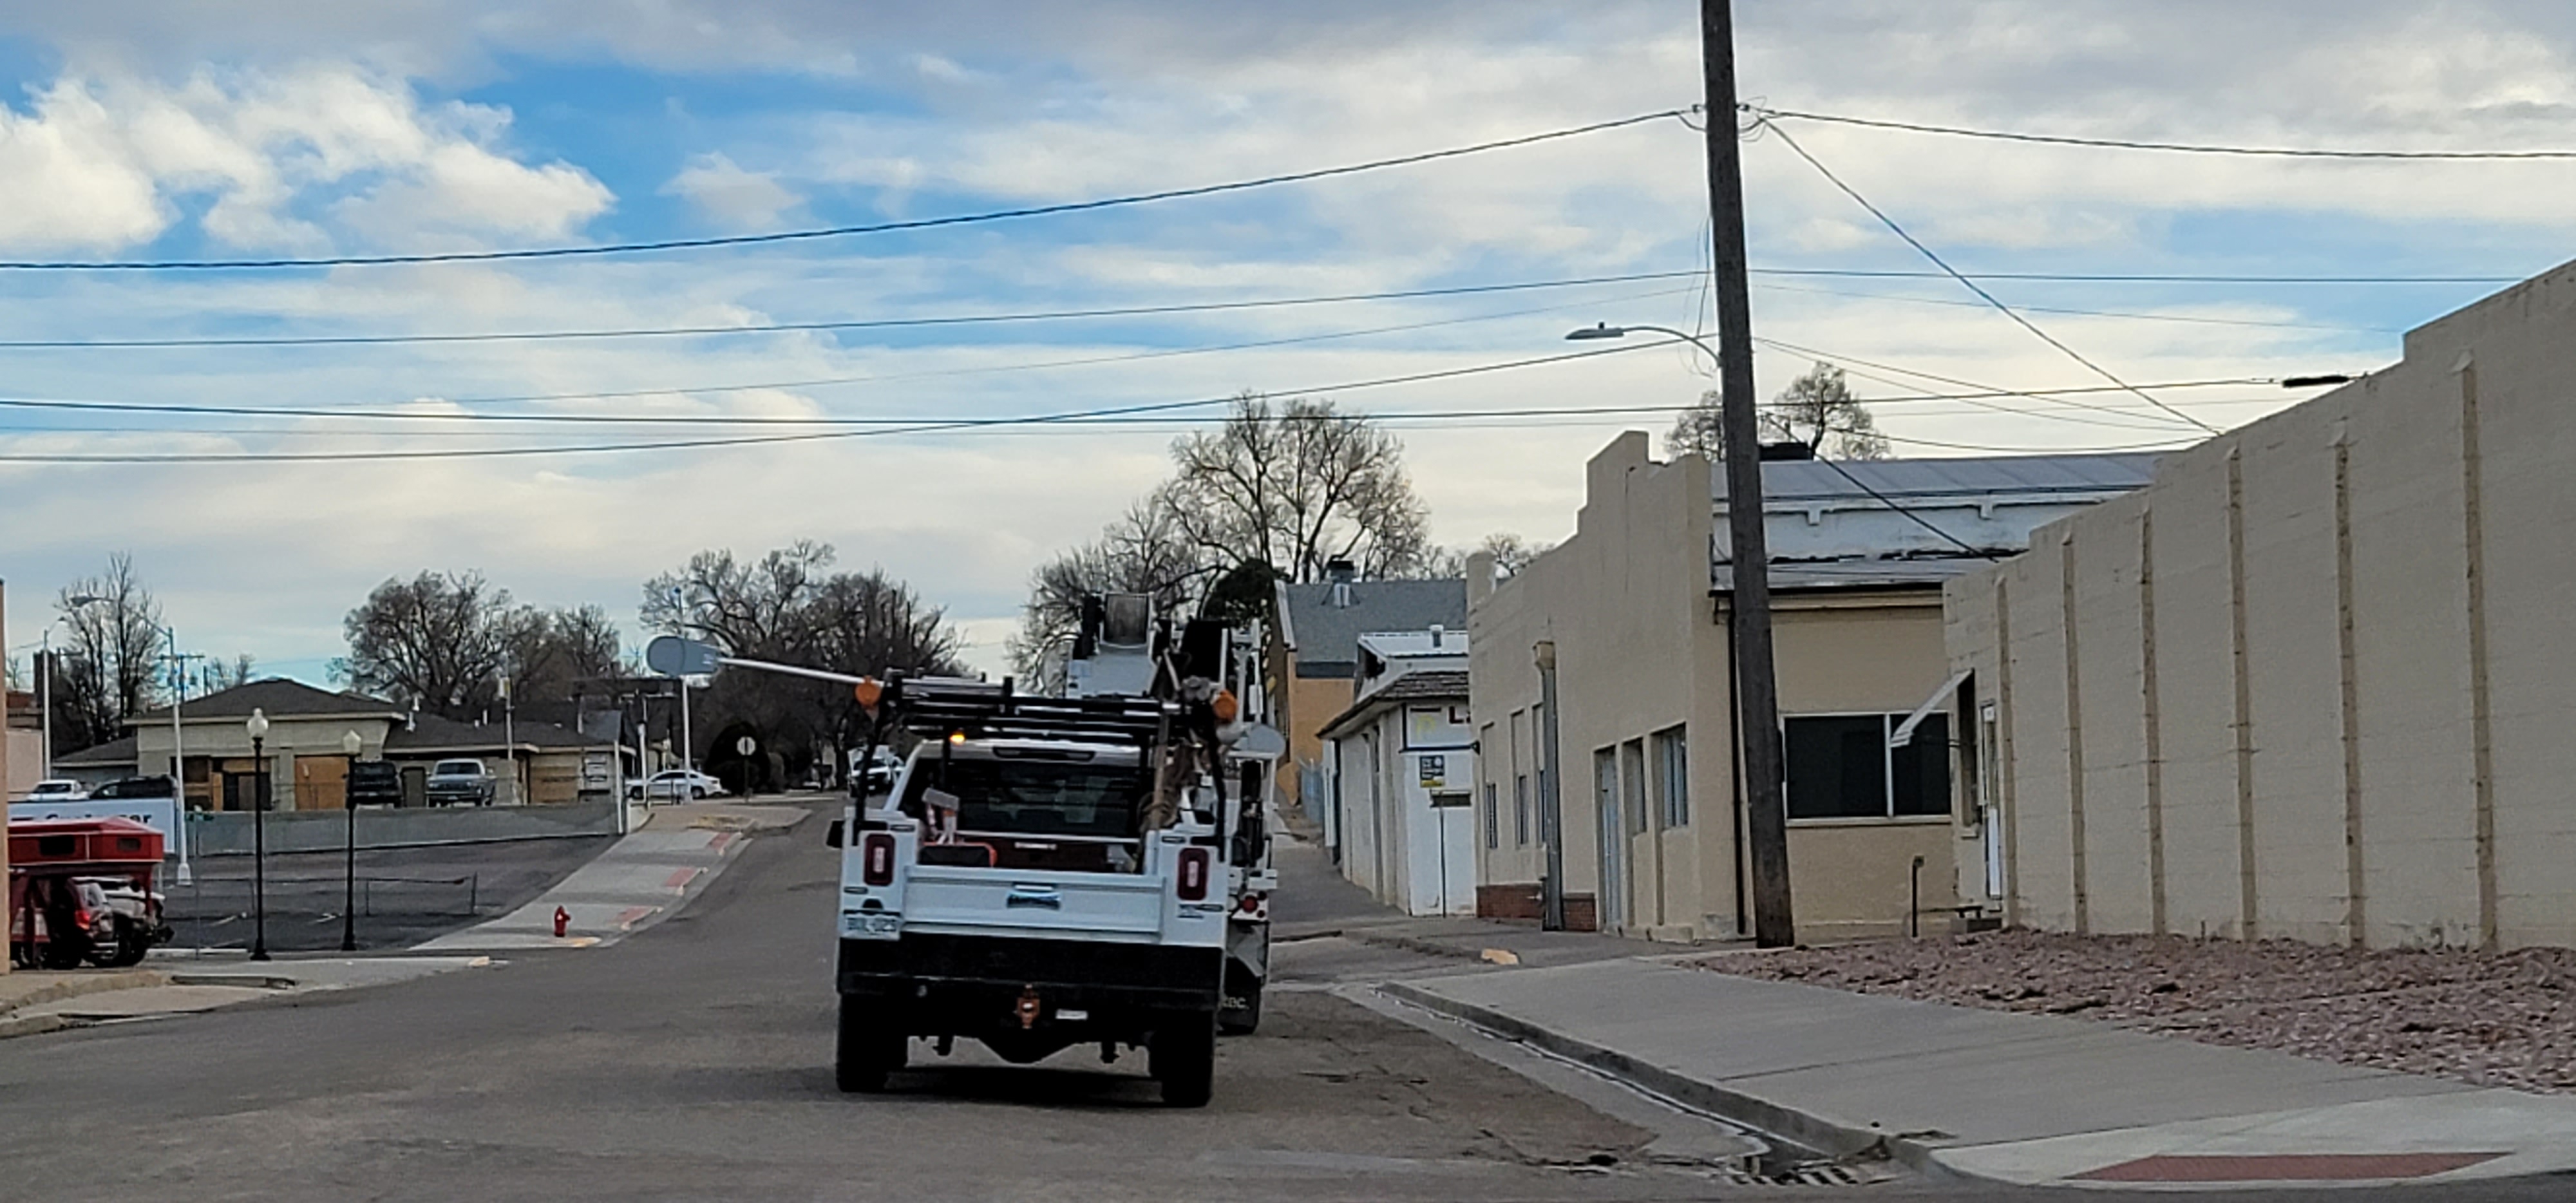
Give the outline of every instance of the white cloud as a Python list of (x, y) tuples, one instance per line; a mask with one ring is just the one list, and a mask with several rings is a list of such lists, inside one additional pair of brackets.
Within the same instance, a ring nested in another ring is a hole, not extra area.
[(741, 232), (769, 231), (781, 228), (788, 216), (802, 208), (803, 198), (780, 182), (775, 173), (749, 171), (719, 151), (696, 156), (660, 190), (664, 194), (684, 197), (704, 217), (726, 230)]
[(370, 246), (469, 245), (486, 238), (567, 237), (611, 204), (610, 192), (581, 168), (559, 162), (529, 166), (511, 157), (503, 143), (510, 115), (490, 106), (421, 103), (408, 84), (343, 65), (308, 64), (276, 73), (199, 70), (175, 86), (127, 75), (64, 76), (36, 95), (29, 112), (0, 108), (0, 177), (11, 181), (13, 203), (0, 208), (0, 246), (31, 250), (65, 248), (112, 250), (150, 242), (176, 220), (178, 197), (209, 197), (202, 229), (218, 243), (243, 248), (311, 250), (354, 236)]

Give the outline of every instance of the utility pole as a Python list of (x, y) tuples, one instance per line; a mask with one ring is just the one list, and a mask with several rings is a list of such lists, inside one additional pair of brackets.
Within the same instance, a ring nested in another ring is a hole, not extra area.
[(1753, 926), (1759, 947), (1784, 947), (1795, 943), (1785, 832), (1785, 807), (1758, 429), (1753, 371), (1740, 146), (1735, 119), (1737, 100), (1730, 0), (1701, 0), (1706, 136), (1721, 383), (1721, 414), (1730, 529), (1732, 663), (1742, 703), (1740, 737), (1751, 859)]

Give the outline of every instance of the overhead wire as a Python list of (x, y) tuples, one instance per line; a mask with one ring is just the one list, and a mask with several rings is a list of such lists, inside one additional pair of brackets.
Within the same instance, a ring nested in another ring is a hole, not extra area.
[(1931, 263), (2034, 336), (2105, 379), (2124, 388), (2175, 417), (2215, 435), (2218, 429), (2184, 412), (2164, 405), (2157, 398), (2135, 387), (2038, 326), (1975, 281), (1955, 270), (1941, 257), (1807, 151), (1787, 131), (1774, 124), (1764, 126), (1833, 185)]
[[(2307, 330), (2347, 333), (2397, 334), (2404, 332), (2397, 328), (2348, 326), (2252, 319), (2233, 319), (2197, 315), (2157, 314), (2042, 306), (2024, 304), (2017, 307), (2026, 312), (2191, 324)], [(1768, 291), (1948, 307), (1984, 309), (1986, 305), (1972, 301), (1878, 293), (1862, 293), (1774, 284), (1757, 284), (1752, 287)]]
[(267, 336), (260, 335), (103, 339), (0, 339), (0, 349), (140, 349), (440, 344), (717, 336), (772, 333), (924, 328), (1221, 312), (1390, 300), (1417, 299), (1691, 278), (1704, 274), (1696, 270), (1640, 273), (1479, 285), (1230, 301), (894, 318), (714, 325), (424, 334)]
[[(777, 427), (907, 427), (955, 420), (941, 416), (655, 415), (430, 413), (415, 411), (380, 411), (0, 398), (0, 404), (25, 408), (290, 419), (390, 420), (464, 423), (470, 426), (561, 423), (618, 426)], [(1465, 418), (1565, 417), (1676, 413), (1698, 408), (1697, 403), (1355, 412), (1333, 415), (1338, 420), (1375, 422)], [(383, 428), (320, 431), (292, 428), (206, 427), (91, 427), (43, 426), (5, 432), (16, 437), (60, 433), (298, 435), (345, 437), (390, 433)], [(1901, 397), (1861, 398), (1864, 403), (1967, 400), (2011, 396), (2045, 399), (2059, 393), (2113, 392), (2109, 386), (2088, 385), (2056, 390), (1966, 393), (1909, 393)], [(1112, 415), (1063, 419), (1053, 425), (1146, 425), (1191, 424), (1198, 420)], [(2274, 383), (2264, 378), (2248, 377), (2159, 382), (2154, 387), (2173, 389), (2249, 386)], [(481, 435), (482, 431), (403, 431), (403, 437)]]
[(227, 259), (87, 260), (0, 260), (0, 271), (154, 271), (271, 269), (439, 264), (575, 258), (786, 243), (948, 227), (1075, 213), (1251, 190), (1443, 160), (1576, 137), (1680, 117), (1685, 110), (1676, 108), (1456, 147), (1234, 181), (1065, 202), (936, 217), (755, 234), (481, 251)]
[(2232, 156), (2358, 160), (2443, 161), (2576, 160), (2576, 150), (2556, 149), (2438, 151), (2412, 150), (2307, 148), (2171, 142), (2064, 135), (1987, 129), (1772, 108), (1746, 103), (1737, 107), (1761, 121), (1796, 120), (1868, 128), (1988, 140), (2098, 148)]
[[(271, 462), (339, 462), (454, 459), (630, 453), (804, 443), (1054, 423), (1079, 418), (1185, 410), (1233, 403), (1235, 395), (1044, 414), (949, 420), (908, 426), (760, 435), (726, 436), (633, 443), (420, 450), (388, 450), (329, 452), (147, 453), (0, 453), (0, 463), (79, 464), (189, 464)], [(1673, 339), (1284, 390), (1299, 393), (1338, 393), (1490, 373), (1657, 349)]]
[[(2350, 276), (2156, 273), (1984, 272), (1968, 273), (1973, 279), (2042, 282), (2111, 283), (2192, 283), (2270, 285), (2374, 285), (2507, 284), (2522, 282), (2525, 276), (2473, 275)], [(1749, 275), (1873, 279), (1956, 279), (1960, 272), (1891, 269), (1792, 268), (1750, 268)]]

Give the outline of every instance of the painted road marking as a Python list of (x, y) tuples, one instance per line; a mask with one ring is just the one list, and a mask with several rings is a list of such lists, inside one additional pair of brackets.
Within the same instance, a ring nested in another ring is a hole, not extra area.
[(635, 906), (627, 908), (621, 912), (616, 921), (617, 928), (622, 931), (630, 929), (635, 922), (661, 909), (654, 906)]
[(677, 869), (666, 879), (665, 887), (675, 892), (682, 892), (698, 876), (706, 871), (701, 868), (692, 868)]

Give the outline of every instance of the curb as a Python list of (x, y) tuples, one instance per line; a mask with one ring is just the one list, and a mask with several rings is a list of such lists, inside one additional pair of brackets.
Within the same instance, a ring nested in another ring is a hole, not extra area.
[(16, 998), (0, 1009), (0, 1023), (5, 1023), (10, 1013), (23, 1008), (105, 991), (148, 987), (172, 984), (164, 973), (148, 970), (125, 970), (118, 972), (75, 976)]
[(0, 1040), (24, 1036), (30, 1036), (60, 1030), (79, 1025), (59, 1015), (46, 1014), (42, 1015), (17, 1017), (0, 1016)]
[(1892, 1134), (1874, 1126), (1857, 1125), (1816, 1113), (1798, 1110), (1749, 1093), (1688, 1077), (1607, 1048), (1582, 1041), (1482, 1006), (1461, 1002), (1398, 981), (1376, 984), (1377, 991), (1508, 1038), (1531, 1045), (1613, 1077), (1787, 1141), (1841, 1159), (1887, 1158), (1930, 1180), (2006, 1186), (2011, 1184), (1966, 1173), (1936, 1160), (1937, 1134)]

